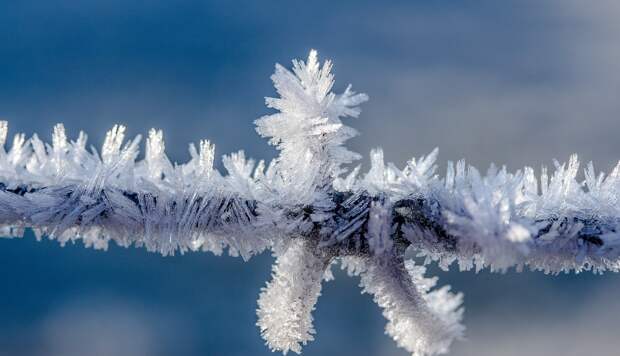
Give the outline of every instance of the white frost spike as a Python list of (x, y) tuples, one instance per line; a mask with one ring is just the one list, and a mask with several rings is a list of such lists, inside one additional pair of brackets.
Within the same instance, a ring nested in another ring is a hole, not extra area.
[(191, 172), (196, 175), (197, 180), (202, 180), (211, 177), (214, 170), (215, 146), (207, 140), (201, 140), (199, 144), (199, 151), (193, 143), (189, 145), (189, 150), (192, 160), (184, 168), (188, 173)]
[(114, 125), (112, 129), (106, 133), (101, 155), (104, 163), (110, 164), (117, 158), (120, 153), (121, 147), (124, 140), (126, 127), (122, 125)]
[(149, 136), (146, 142), (145, 158), (145, 162), (147, 166), (149, 177), (154, 182), (162, 181), (165, 177), (165, 174), (171, 170), (171, 165), (165, 153), (165, 145), (163, 137), (163, 131), (152, 129), (149, 132)]
[(252, 198), (254, 189), (255, 182), (252, 178), (252, 174), (255, 166), (255, 161), (252, 159), (246, 159), (244, 151), (243, 150), (223, 156), (222, 161), (225, 168), (229, 174), (227, 177), (229, 184), (233, 187), (233, 191), (237, 192), (242, 196), (248, 198)]
[(258, 320), (257, 324), (260, 328), (262, 336), (273, 351), (282, 351), (285, 355), (289, 350), (300, 354), (301, 346), (314, 339), (313, 319), (311, 315), (321, 291), (321, 282), (331, 261), (330, 257), (322, 256), (315, 247), (302, 239), (294, 239), (282, 255), (278, 257), (273, 270), (272, 280), (262, 290), (258, 302)]
[(461, 294), (453, 294), (449, 292), (449, 286), (431, 290), (436, 284), (437, 278), (424, 278), (425, 268), (421, 266), (416, 266), (413, 261), (402, 262), (397, 259), (369, 259), (354, 257), (343, 258), (343, 267), (349, 270), (351, 275), (360, 275), (361, 279), (360, 284), (364, 292), (373, 295), (373, 299), (383, 310), (383, 314), (388, 321), (386, 331), (396, 342), (399, 346), (410, 352), (415, 356), (427, 356), (443, 354), (447, 353), (452, 342), (463, 337), (464, 328), (461, 323), (463, 311)]
[(210, 175), (213, 169), (215, 146), (211, 144), (208, 140), (200, 140), (200, 158), (199, 162), (200, 172), (206, 176)]
[(53, 138), (52, 143), (54, 151), (59, 153), (61, 152), (65, 153), (68, 149), (68, 145), (66, 133), (64, 125), (59, 123), (54, 126), (53, 131)]
[(29, 147), (26, 146), (26, 138), (24, 134), (18, 134), (14, 136), (12, 145), (10, 150), (8, 154), (8, 161), (15, 167), (21, 166), (27, 162), (28, 156), (30, 153)]
[(369, 171), (365, 177), (365, 185), (374, 193), (378, 193), (383, 192), (387, 190), (389, 185), (387, 173), (387, 167), (385, 167), (383, 150), (381, 148), (378, 148), (371, 150), (370, 155), (371, 167)]
[(55, 172), (57, 176), (61, 176), (64, 172), (67, 164), (66, 155), (69, 149), (68, 146), (69, 146), (66, 135), (65, 128), (63, 124), (58, 124), (53, 127), (52, 145), (52, 149), (53, 155), (51, 164), (55, 167)]
[[(124, 126), (121, 126), (119, 131), (115, 134), (112, 135), (111, 144), (107, 141), (107, 136), (104, 145), (103, 152), (108, 152), (107, 156), (104, 160), (104, 163), (109, 166), (110, 172), (108, 173), (113, 173), (117, 171), (129, 170), (125, 173), (132, 173), (133, 169), (135, 165), (135, 161), (139, 153), (139, 144), (141, 140), (141, 135), (137, 135), (134, 139), (128, 142), (123, 147), (122, 144), (124, 137)], [(106, 151), (106, 145), (108, 149)]]
[(420, 193), (427, 193), (429, 189), (429, 186), (434, 176), (436, 169), (435, 163), (438, 155), (438, 148), (435, 148), (429, 155), (420, 157), (417, 161), (414, 157), (408, 162), (402, 173), (405, 181), (411, 186), (411, 189), (415, 189)]
[(5, 145), (8, 133), (8, 122), (6, 121), (0, 121), (0, 150), (3, 151), (4, 151), (4, 145)]
[(274, 145), (281, 151), (277, 161), (278, 170), (288, 184), (298, 184), (295, 177), (307, 175), (299, 171), (301, 167), (297, 162), (300, 157), (304, 157), (309, 153), (313, 159), (309, 169), (319, 172), (314, 181), (310, 183), (316, 188), (323, 189), (331, 186), (332, 180), (342, 173), (342, 165), (358, 159), (359, 155), (346, 149), (343, 145), (347, 140), (357, 134), (355, 130), (342, 124), (340, 118), (349, 116), (354, 117), (358, 116), (360, 111), (356, 106), (367, 100), (366, 94), (355, 94), (348, 87), (342, 95), (337, 95), (331, 92), (334, 81), (331, 72), (331, 61), (326, 61), (321, 68), (316, 51), (311, 50), (307, 62), (293, 60), (293, 73), (276, 64), (276, 70), (272, 78), (280, 98), (266, 98), (266, 104), (280, 112), (256, 120), (257, 130), (262, 137), (270, 137), (270, 143)]

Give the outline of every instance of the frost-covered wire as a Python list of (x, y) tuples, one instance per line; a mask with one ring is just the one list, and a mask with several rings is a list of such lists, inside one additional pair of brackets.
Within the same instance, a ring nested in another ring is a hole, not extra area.
[(425, 269), (404, 256), (421, 256), (426, 264), (436, 260), (443, 269), (455, 263), (463, 270), (488, 268), (493, 271), (528, 268), (554, 274), (566, 271), (616, 271), (620, 270), (620, 164), (607, 176), (587, 165), (584, 181), (577, 181), (580, 163), (575, 155), (566, 163), (556, 163), (553, 174), (544, 167), (538, 176), (530, 166), (513, 173), (493, 165), (484, 175), (463, 161), (448, 163), (445, 175), (437, 174), (437, 150), (417, 159), (411, 159), (402, 169), (385, 162), (381, 149), (372, 150), (370, 171), (362, 175), (359, 167), (348, 169), (360, 156), (343, 146), (356, 132), (341, 121), (360, 114), (359, 106), (368, 96), (352, 92), (350, 85), (342, 94), (334, 94), (330, 62), (320, 63), (314, 50), (305, 61), (293, 61), (293, 72), (277, 64), (272, 80), (280, 97), (267, 99), (267, 105), (277, 111), (256, 121), (257, 131), (281, 152), (270, 164), (247, 159), (242, 151), (224, 156), (225, 175), (214, 168), (214, 146), (206, 140), (190, 147), (191, 160), (184, 164), (173, 163), (167, 158), (162, 131), (151, 130), (146, 140), (145, 158), (138, 161), (140, 137), (126, 141), (124, 127), (118, 125), (108, 132), (101, 150), (87, 149), (87, 136), (82, 132), (73, 142), (67, 139), (63, 125), (54, 126), (51, 144), (18, 133), (8, 153), (4, 148), (8, 131), (7, 122), (0, 122), (0, 234), (7, 236), (22, 236), (26, 228), (63, 244), (80, 239), (88, 247), (106, 249), (110, 240), (122, 246), (137, 246), (166, 255), (191, 251), (225, 252), (246, 259), (269, 248), (277, 258), (272, 279), (260, 293), (257, 325), (271, 350), (299, 352), (314, 336), (311, 313), (320, 294), (322, 280), (330, 276), (329, 267), (340, 260), (351, 274), (360, 276), (363, 291), (371, 294), (389, 321), (385, 331), (413, 355), (434, 355), (447, 352), (452, 341), (463, 334), (461, 297), (445, 288), (433, 289), (436, 279), (423, 277)]

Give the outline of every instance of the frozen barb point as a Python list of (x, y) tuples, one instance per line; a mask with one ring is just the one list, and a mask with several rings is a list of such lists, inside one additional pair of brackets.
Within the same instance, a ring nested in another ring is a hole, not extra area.
[(7, 152), (8, 123), (0, 120), (0, 234), (21, 237), (27, 227), (62, 244), (80, 239), (87, 247), (106, 249), (110, 240), (121, 246), (135, 246), (166, 255), (191, 251), (226, 252), (246, 259), (269, 248), (276, 257), (272, 279), (260, 293), (257, 314), (261, 334), (272, 350), (297, 353), (315, 336), (312, 315), (324, 279), (332, 279), (328, 267), (339, 260), (351, 275), (359, 276), (363, 292), (371, 294), (387, 319), (386, 332), (403, 348), (418, 356), (445, 354), (454, 340), (463, 337), (461, 294), (452, 294), (447, 286), (435, 288), (436, 279), (424, 277), (425, 269), (404, 258), (407, 250), (447, 268), (454, 263), (462, 270), (489, 268), (494, 271), (533, 269), (555, 274), (565, 271), (619, 271), (620, 265), (620, 163), (608, 176), (596, 172), (591, 163), (585, 168), (585, 182), (576, 181), (580, 165), (576, 155), (565, 164), (556, 162), (553, 174), (544, 167), (538, 178), (530, 166), (514, 173), (492, 166), (485, 175), (462, 161), (448, 164), (444, 178), (436, 174), (437, 149), (427, 156), (411, 159), (403, 170), (385, 161), (381, 148), (371, 151), (371, 169), (365, 174), (347, 168), (361, 156), (346, 149), (345, 142), (358, 133), (341, 120), (360, 115), (359, 105), (368, 99), (367, 95), (354, 93), (349, 85), (340, 95), (333, 92), (334, 80), (331, 61), (320, 63), (316, 51), (311, 51), (306, 61), (294, 60), (291, 71), (277, 64), (272, 79), (279, 97), (266, 99), (267, 106), (276, 112), (256, 120), (256, 130), (279, 150), (279, 156), (269, 163), (247, 159), (243, 151), (224, 156), (225, 175), (214, 168), (214, 146), (206, 140), (190, 147), (191, 160), (184, 164), (172, 163), (166, 155), (163, 131), (152, 129), (147, 136), (144, 160), (138, 161), (140, 136), (126, 142), (124, 126), (116, 125), (107, 134), (100, 152), (86, 149), (87, 137), (82, 132), (74, 142), (68, 139), (63, 125), (54, 126), (51, 144), (46, 144), (36, 135), (27, 140), (23, 134), (16, 134)]
[(289, 351), (301, 354), (301, 346), (314, 339), (315, 330), (312, 324), (313, 319), (311, 314), (320, 295), (322, 279), (333, 257), (324, 255), (308, 242), (301, 239), (295, 239), (277, 259), (274, 268), (272, 279), (261, 292), (258, 302), (258, 324), (262, 335), (271, 349), (275, 351), (281, 351), (285, 354)]

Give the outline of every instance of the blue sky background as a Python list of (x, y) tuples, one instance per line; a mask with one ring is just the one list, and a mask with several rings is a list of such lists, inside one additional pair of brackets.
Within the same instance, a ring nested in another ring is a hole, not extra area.
[[(514, 170), (528, 164), (537, 168), (555, 158), (565, 160), (573, 151), (606, 171), (619, 159), (620, 67), (620, 5), (614, 1), (393, 1), (142, 1), (34, 1), (0, 2), (0, 117), (9, 120), (11, 132), (37, 133), (49, 139), (55, 122), (64, 122), (71, 136), (83, 128), (97, 147), (113, 123), (126, 123), (130, 134), (145, 133), (150, 127), (164, 128), (169, 155), (178, 162), (188, 159), (187, 144), (206, 137), (215, 143), (219, 155), (242, 149), (257, 158), (272, 158), (275, 151), (254, 132), (253, 120), (269, 112), (263, 98), (275, 94), (269, 79), (276, 61), (288, 66), (292, 57), (304, 58), (311, 47), (335, 61), (336, 88), (341, 91), (348, 83), (371, 96), (360, 118), (349, 123), (363, 133), (351, 142), (352, 149), (365, 154), (373, 147), (383, 146), (387, 159), (398, 164), (440, 146), (441, 171), (446, 161), (464, 158), (483, 169), (494, 161)], [(262, 255), (245, 264), (239, 259), (198, 254), (165, 258), (139, 250), (113, 247), (106, 253), (84, 249), (79, 245), (62, 248), (50, 240), (39, 243), (30, 235), (20, 240), (0, 240), (0, 355), (269, 355), (254, 324), (256, 297), (270, 274), (271, 256)], [(619, 276), (566, 275), (554, 278), (535, 273), (499, 275), (449, 272), (440, 274), (442, 281), (465, 293), (468, 340), (454, 345), (452, 355), (615, 355), (620, 347), (615, 321), (620, 313)], [(305, 355), (404, 355), (383, 332), (384, 320), (368, 296), (360, 296), (356, 280), (337, 273), (337, 280), (326, 284), (316, 312), (317, 340), (305, 348)]]

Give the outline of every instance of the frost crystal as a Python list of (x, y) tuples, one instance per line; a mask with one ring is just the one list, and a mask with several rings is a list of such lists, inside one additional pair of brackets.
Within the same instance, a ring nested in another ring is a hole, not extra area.
[[(270, 137), (269, 142), (277, 147), (281, 152), (275, 163), (278, 173), (287, 185), (299, 185), (298, 176), (312, 175), (313, 179), (302, 181), (309, 186), (305, 189), (329, 189), (331, 182), (343, 172), (343, 164), (350, 163), (360, 158), (358, 154), (348, 150), (343, 144), (357, 133), (353, 128), (343, 125), (340, 118), (347, 117), (356, 117), (361, 113), (357, 105), (369, 99), (365, 94), (355, 94), (348, 85), (344, 93), (337, 95), (331, 92), (334, 81), (331, 71), (332, 65), (328, 60), (321, 66), (318, 61), (316, 51), (311, 50), (307, 62), (293, 60), (293, 74), (277, 63), (272, 79), (280, 98), (266, 98), (266, 105), (280, 112), (256, 120), (257, 132), (264, 137)], [(300, 165), (299, 160), (309, 160), (307, 165)]]
[(274, 269), (273, 278), (262, 291), (258, 301), (259, 308), (257, 313), (259, 319), (257, 324), (260, 328), (262, 335), (272, 349), (282, 351), (286, 354), (289, 350), (297, 353), (301, 353), (301, 345), (313, 340), (314, 329), (312, 323), (313, 319), (311, 313), (320, 294), (322, 280), (331, 261), (332, 256), (325, 254), (307, 241), (302, 239), (294, 239), (281, 255), (277, 259)]
[(575, 155), (565, 164), (555, 162), (555, 172), (550, 175), (544, 166), (538, 179), (529, 166), (514, 173), (492, 166), (485, 175), (462, 161), (448, 164), (444, 178), (436, 174), (437, 149), (427, 156), (410, 160), (403, 170), (385, 162), (381, 149), (371, 151), (371, 169), (361, 176), (359, 167), (348, 172), (348, 165), (360, 157), (343, 144), (357, 133), (340, 119), (359, 116), (359, 105), (368, 98), (349, 89), (334, 95), (330, 61), (320, 64), (313, 50), (306, 62), (294, 60), (292, 72), (278, 65), (272, 78), (280, 98), (267, 98), (267, 106), (278, 111), (256, 121), (257, 131), (281, 152), (270, 164), (247, 159), (242, 151), (224, 156), (225, 175), (213, 169), (214, 147), (206, 140), (190, 147), (191, 160), (184, 164), (173, 163), (166, 157), (163, 131), (150, 130), (144, 160), (138, 161), (140, 136), (126, 142), (125, 127), (116, 125), (107, 134), (101, 152), (86, 149), (87, 138), (84, 132), (70, 142), (62, 125), (55, 125), (50, 146), (34, 136), (27, 141), (23, 134), (15, 135), (10, 151), (4, 150), (8, 131), (7, 122), (0, 122), (0, 233), (6, 236), (22, 236), (26, 228), (63, 244), (80, 239), (88, 247), (106, 249), (110, 240), (122, 246), (137, 246), (166, 255), (196, 251), (224, 252), (247, 259), (270, 248), (276, 257), (272, 279), (260, 293), (257, 315), (260, 331), (271, 350), (301, 352), (301, 347), (314, 338), (312, 311), (320, 295), (322, 280), (332, 278), (329, 268), (336, 261), (361, 280), (362, 291), (371, 294), (388, 321), (386, 331), (400, 346), (417, 356), (447, 353), (452, 342), (463, 335), (461, 295), (450, 293), (448, 287), (434, 289), (437, 279), (424, 277), (425, 268), (406, 258), (405, 251), (412, 251), (429, 263), (436, 260), (443, 269), (454, 263), (462, 270), (489, 268), (493, 271), (528, 268), (554, 274), (566, 271), (619, 271), (620, 263), (620, 163), (609, 175), (597, 174), (591, 164), (586, 167), (584, 182), (576, 181), (580, 163)]

